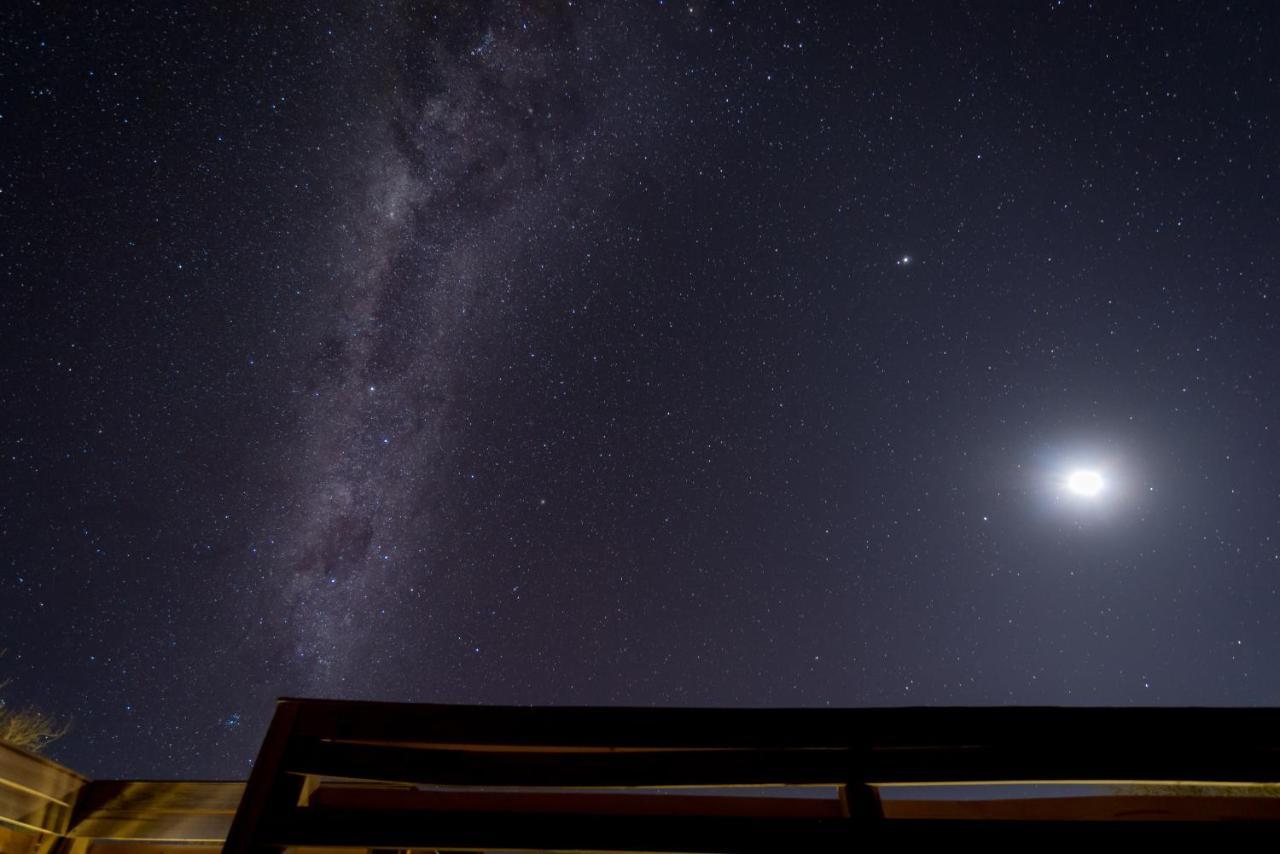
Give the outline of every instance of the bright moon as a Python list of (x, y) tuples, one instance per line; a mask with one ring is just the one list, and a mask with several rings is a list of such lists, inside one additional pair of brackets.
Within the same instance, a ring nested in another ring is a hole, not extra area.
[(1104, 486), (1103, 478), (1098, 472), (1090, 470), (1077, 470), (1070, 473), (1067, 482), (1067, 487), (1073, 493), (1080, 496), (1091, 497), (1098, 495)]

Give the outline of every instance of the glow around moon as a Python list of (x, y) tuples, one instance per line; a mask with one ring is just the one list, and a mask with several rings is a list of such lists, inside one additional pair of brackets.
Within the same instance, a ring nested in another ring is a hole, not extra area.
[(1094, 529), (1105, 525), (1120, 524), (1129, 519), (1147, 497), (1150, 486), (1148, 470), (1141, 457), (1141, 453), (1115, 439), (1087, 437), (1081, 439), (1069, 439), (1045, 445), (1027, 468), (1026, 481), (1029, 497), (1034, 496), (1036, 506), (1050, 518), (1067, 521)]

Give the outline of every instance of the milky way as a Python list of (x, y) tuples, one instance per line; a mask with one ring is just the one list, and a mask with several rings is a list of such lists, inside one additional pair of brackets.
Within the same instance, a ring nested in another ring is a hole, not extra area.
[(521, 297), (522, 275), (510, 267), (529, 247), (540, 220), (554, 215), (554, 197), (583, 148), (584, 68), (593, 58), (580, 47), (580, 23), (508, 6), (434, 38), (425, 38), (414, 15), (398, 15), (388, 24), (402, 53), (370, 119), (368, 149), (357, 152), (352, 168), (363, 177), (352, 218), (336, 223), (333, 327), (326, 331), (309, 372), (303, 447), (283, 473), (290, 505), (279, 525), (269, 583), (278, 590), (287, 626), (282, 628), (310, 690), (325, 690), (368, 668), (364, 638), (391, 610), (393, 623), (406, 595), (426, 591), (427, 600), (410, 605), (429, 614), (442, 605), (430, 596), (432, 568), (424, 559), (433, 528), (432, 505), (447, 474), (439, 469), (447, 419), (462, 375), (486, 354), (466, 351), (486, 326), (496, 325)]

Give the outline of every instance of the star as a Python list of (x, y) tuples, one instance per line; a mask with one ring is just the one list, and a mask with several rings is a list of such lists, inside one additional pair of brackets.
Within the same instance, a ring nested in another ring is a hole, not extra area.
[[(978, 18), (941, 4), (737, 3), (732, 15), (696, 0), (637, 3), (394, 3), (343, 22), (282, 8), (269, 38), (242, 39), (241, 25), (199, 3), (190, 15), (119, 21), (108, 2), (53, 24), (40, 6), (10, 3), (30, 44), (4, 71), (58, 122), (0, 113), (30, 131), (5, 150), (6, 235), (22, 252), (0, 252), (0, 282), (17, 295), (0, 314), (0, 338), (22, 381), (4, 386), (2, 541), (0, 697), (83, 720), (56, 749), (58, 760), (92, 777), (242, 777), (279, 695), (540, 704), (873, 704), (904, 696), (921, 704), (1162, 702), (1248, 705), (1272, 702), (1280, 666), (1263, 656), (1280, 602), (1274, 383), (1276, 288), (1255, 237), (1275, 225), (1260, 176), (1275, 168), (1265, 133), (1274, 38), (1232, 39), (1234, 62), (1192, 63), (1214, 53), (1218, 10), (1186, 3), (1159, 13), (1112, 3), (1105, 14), (1108, 39), (1143, 50), (1081, 51), (1072, 39), (1037, 43), (1034, 74), (1002, 34), (1057, 28), (1051, 4), (1001, 4)], [(207, 68), (230, 66), (244, 99), (209, 90)], [(909, 639), (930, 614), (953, 657)], [(1249, 34), (1280, 28), (1280, 5), (1255, 4)], [(119, 627), (59, 634), (65, 624), (98, 626), (104, 595)], [(1223, 144), (1223, 92), (1243, 126)], [(190, 26), (208, 35), (190, 50), (172, 51)], [(961, 597), (938, 612), (937, 580)], [(981, 80), (971, 79), (968, 50), (984, 57)], [(1159, 78), (1160, 90), (1111, 83)], [(805, 629), (780, 647), (778, 626)], [(890, 61), (932, 49), (927, 63)]]

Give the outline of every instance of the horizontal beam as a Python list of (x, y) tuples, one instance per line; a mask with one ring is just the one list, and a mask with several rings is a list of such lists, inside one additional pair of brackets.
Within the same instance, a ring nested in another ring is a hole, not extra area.
[(809, 852), (848, 852), (857, 842), (878, 839), (916, 839), (951, 842), (957, 839), (1044, 837), (1090, 838), (1155, 837), (1184, 840), (1215, 840), (1234, 837), (1255, 838), (1260, 827), (1255, 823), (1094, 821), (923, 821), (907, 820), (861, 823), (845, 819), (766, 819), (668, 816), (628, 817), (588, 815), (514, 816), (508, 813), (453, 815), (424, 815), (418, 812), (379, 812), (375, 823), (367, 822), (368, 813), (327, 810), (308, 815), (305, 810), (287, 823), (264, 825), (260, 839), (265, 846), (308, 845), (334, 847), (508, 849), (672, 852), (711, 851), (744, 854), (798, 850)]
[(439, 814), (468, 813), (602, 815), (629, 816), (678, 816), (833, 819), (846, 818), (844, 803), (836, 797), (767, 797), (744, 795), (650, 794), (599, 792), (426, 791), (418, 789), (397, 789), (325, 783), (311, 793), (306, 810), (328, 809), (413, 812)]
[(45, 758), (0, 742), (0, 819), (20, 827), (57, 834), (63, 833), (67, 828), (78, 793), (86, 783), (85, 778)]
[(68, 837), (118, 841), (141, 840), (175, 842), (221, 842), (225, 839), (244, 789), (244, 783), (225, 782), (150, 781), (96, 781), (87, 785), (82, 792)]
[(300, 810), (286, 824), (267, 823), (258, 837), (270, 846), (298, 845), (351, 846), (374, 848), (498, 848), (616, 851), (732, 851), (759, 852), (832, 850), (851, 841), (849, 821), (841, 818), (811, 819), (664, 816), (540, 815), (515, 815), (506, 812), (426, 815), (417, 811), (379, 811), (374, 822), (367, 811), (325, 810), (317, 811)]
[(284, 766), (292, 771), (428, 783), (486, 785), (707, 785), (798, 783), (1110, 779), (1184, 779), (1259, 782), (1280, 782), (1280, 711), (1271, 709), (1077, 708), (681, 709), (546, 707), (480, 707), (329, 701), (283, 701), (297, 716)]
[(291, 773), (437, 785), (552, 787), (627, 787), (769, 785), (835, 785), (861, 783), (1116, 780), (1191, 780), (1274, 783), (1280, 772), (1277, 756), (1238, 749), (1178, 748), (1150, 745), (1027, 745), (1018, 749), (1000, 746), (930, 747), (898, 751), (848, 749), (671, 751), (581, 753), (471, 751), (306, 741), (292, 747), (283, 766)]
[(934, 747), (1146, 744), (1181, 748), (1189, 745), (1268, 752), (1280, 757), (1280, 710), (1256, 708), (1211, 708), (927, 707), (845, 709), (707, 709), (610, 707), (521, 707), (406, 704), (340, 701), (285, 700), (281, 706), (298, 705), (296, 736), (344, 740), (375, 738), (380, 741), (470, 745), (642, 748), (851, 748), (883, 750), (910, 750)]
[(338, 744), (314, 741), (297, 747), (288, 757), (285, 765), (291, 772), (325, 776), (444, 785), (550, 787), (628, 787), (758, 785), (781, 785), (792, 783), (839, 785), (849, 778), (849, 756), (844, 751), (820, 750), (786, 752), (773, 750), (691, 751), (659, 751), (636, 753), (516, 753), (386, 747), (363, 744)]

